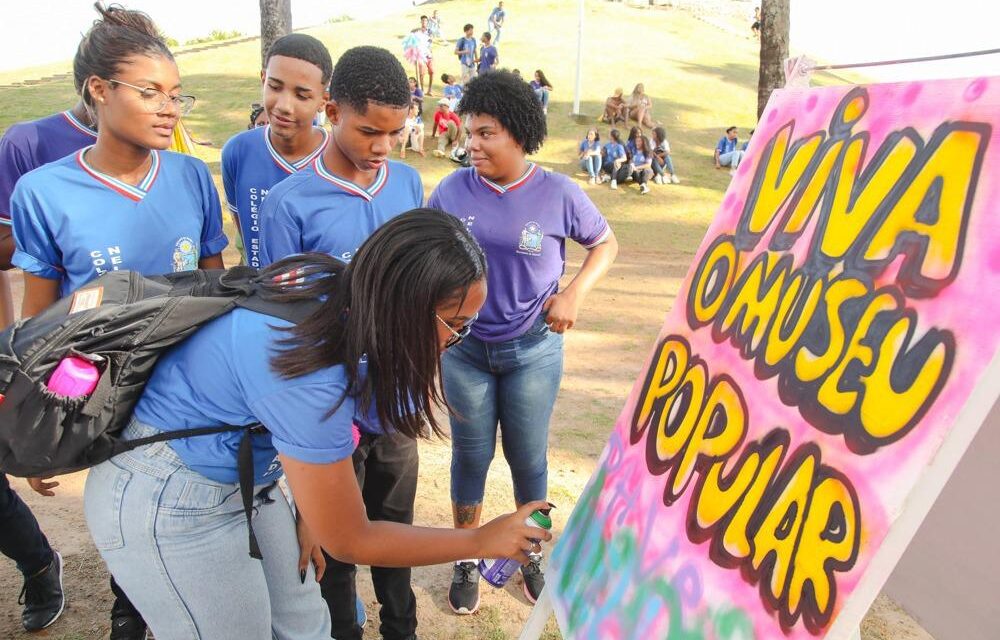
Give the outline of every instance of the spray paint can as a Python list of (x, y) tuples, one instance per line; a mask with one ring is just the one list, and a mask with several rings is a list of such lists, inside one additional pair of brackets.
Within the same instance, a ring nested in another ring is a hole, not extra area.
[[(509, 558), (502, 558), (493, 560), (481, 559), (479, 563), (479, 571), (484, 579), (495, 587), (502, 587), (517, 572), (521, 565), (519, 561)], [(549, 509), (535, 510), (525, 521), (525, 525), (545, 530), (550, 530), (553, 524), (549, 515)], [(539, 539), (533, 539), (534, 543), (540, 543)]]

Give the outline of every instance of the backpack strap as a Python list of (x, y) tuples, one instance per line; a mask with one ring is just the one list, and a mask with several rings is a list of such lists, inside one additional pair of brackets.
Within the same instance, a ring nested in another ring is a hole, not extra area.
[(322, 305), (322, 300), (305, 300), (293, 302), (282, 302), (264, 299), (258, 295), (251, 295), (237, 300), (236, 305), (243, 308), (297, 324), (303, 321), (319, 309)]
[(244, 435), (238, 450), (238, 471), (240, 491), (249, 533), (249, 555), (253, 558), (261, 560), (262, 556), (253, 527), (252, 519), (254, 476), (254, 466), (252, 444), (252, 435), (265, 433), (266, 429), (261, 425), (255, 425), (250, 427)]

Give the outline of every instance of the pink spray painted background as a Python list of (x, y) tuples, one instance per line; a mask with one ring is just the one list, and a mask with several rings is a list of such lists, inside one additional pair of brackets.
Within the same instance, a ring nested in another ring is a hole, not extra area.
[[(960, 121), (992, 125), (973, 198), (957, 277), (932, 297), (905, 298), (906, 307), (916, 312), (916, 336), (934, 327), (953, 333), (956, 345), (953, 366), (937, 398), (913, 429), (900, 439), (863, 456), (849, 450), (843, 436), (821, 432), (779, 398), (777, 378), (757, 379), (753, 361), (744, 359), (729, 341), (715, 342), (710, 327), (692, 329), (685, 314), (694, 269), (716, 237), (734, 233), (765, 146), (781, 128), (794, 121), (793, 139), (829, 128), (832, 115), (852, 87), (776, 91), (762, 117), (745, 158), (732, 182), (658, 338), (680, 334), (690, 343), (690, 351), (705, 360), (710, 375), (728, 374), (747, 401), (745, 446), (779, 425), (789, 432), (792, 448), (809, 442), (817, 444), (824, 463), (846, 475), (855, 488), (862, 516), (858, 557), (849, 571), (834, 573), (837, 592), (830, 624), (854, 589), (877, 548), (905, 504), (907, 494), (948, 434), (948, 430), (1000, 344), (994, 319), (1000, 316), (1000, 119), (1000, 77), (867, 86), (868, 108), (852, 131), (867, 131), (871, 139), (861, 167), (891, 134), (910, 126), (925, 142), (942, 123)], [(738, 569), (721, 567), (709, 558), (709, 542), (694, 543), (685, 532), (692, 492), (690, 488), (668, 507), (663, 504), (665, 477), (651, 474), (647, 467), (645, 439), (630, 445), (630, 427), (646, 373), (635, 384), (596, 471), (552, 555), (548, 584), (563, 634), (568, 638), (821, 638), (829, 625), (811, 631), (800, 621), (783, 629), (773, 608), (766, 605), (756, 584)], [(815, 224), (815, 215), (801, 238), (788, 251), (797, 267), (804, 263)], [(898, 259), (876, 278), (876, 285), (891, 285), (900, 266)], [(739, 267), (764, 250), (777, 225), (772, 226)], [(651, 355), (644, 371), (655, 363)]]

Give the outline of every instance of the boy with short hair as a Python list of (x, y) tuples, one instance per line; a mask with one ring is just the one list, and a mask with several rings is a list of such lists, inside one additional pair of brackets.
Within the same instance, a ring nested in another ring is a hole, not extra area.
[[(398, 60), (386, 49), (362, 45), (344, 52), (332, 72), (326, 112), (332, 127), (330, 144), (308, 169), (298, 172), (276, 186), (265, 201), (261, 213), (261, 252), (264, 265), (296, 253), (320, 251), (349, 262), (360, 245), (380, 226), (397, 215), (423, 205), (423, 185), (415, 169), (387, 158), (403, 134), (411, 100), (406, 74)], [(370, 519), (412, 524), (419, 461), (416, 442), (398, 434), (378, 434), (364, 432), (352, 459)], [(414, 639), (416, 626), (416, 600), (410, 585), (411, 569), (372, 567), (371, 574), (380, 607), (380, 634), (387, 640)], [(332, 636), (342, 640), (361, 640), (361, 629), (353, 615), (356, 595), (355, 566), (327, 557), (328, 566), (319, 583), (332, 615)]]
[(492, 35), (488, 32), (484, 32), (481, 38), (482, 46), (480, 50), (480, 54), (478, 60), (478, 74), (482, 74), (490, 71), (496, 67), (498, 63), (498, 52), (495, 46), (491, 45)]
[(321, 154), (328, 141), (326, 129), (313, 126), (313, 118), (324, 108), (328, 95), (327, 87), (333, 67), (329, 52), (320, 41), (309, 35), (294, 33), (278, 39), (269, 49), (261, 75), (264, 108), (269, 124), (239, 133), (227, 142), (222, 151), (222, 177), (228, 208), (233, 216), (244, 247), (243, 261), (252, 268), (262, 267), (260, 241), (261, 228), (260, 214), (263, 201), (273, 187), (287, 177), (308, 166)]
[(730, 175), (735, 175), (746, 151), (740, 150), (736, 126), (731, 126), (726, 129), (725, 135), (719, 140), (714, 153), (715, 168), (720, 169), (724, 166), (730, 167)]
[(488, 19), (488, 24), (490, 31), (496, 31), (496, 36), (494, 40), (495, 44), (499, 44), (501, 33), (501, 31), (505, 21), (506, 13), (503, 7), (503, 1), (500, 1), (496, 7), (492, 11)]
[(477, 42), (474, 36), (474, 27), (471, 23), (465, 25), (463, 29), (465, 35), (457, 41), (455, 52), (459, 60), (461, 67), (461, 81), (463, 85), (476, 76), (476, 58)]

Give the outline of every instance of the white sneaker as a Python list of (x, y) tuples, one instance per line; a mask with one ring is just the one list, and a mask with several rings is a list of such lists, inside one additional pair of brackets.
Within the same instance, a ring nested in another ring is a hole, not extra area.
[(641, 195), (645, 195), (649, 193), (650, 189), (649, 190), (648, 184), (644, 183), (640, 185), (640, 193)]
[(615, 190), (618, 188), (616, 179), (611, 179), (610, 184), (610, 189)]
[(656, 175), (654, 178), (654, 183), (659, 184), (663, 184), (663, 177), (660, 175)]
[(675, 174), (670, 176), (670, 182), (673, 184), (680, 184), (680, 180)]
[(735, 169), (731, 169), (729, 172), (730, 177), (731, 176), (735, 176), (736, 175), (736, 171)]
[(609, 181), (610, 177), (609, 176), (605, 174), (600, 176), (600, 183), (602, 184)]
[(594, 177), (590, 177), (588, 183), (592, 185), (598, 184), (597, 183), (596, 178)]

